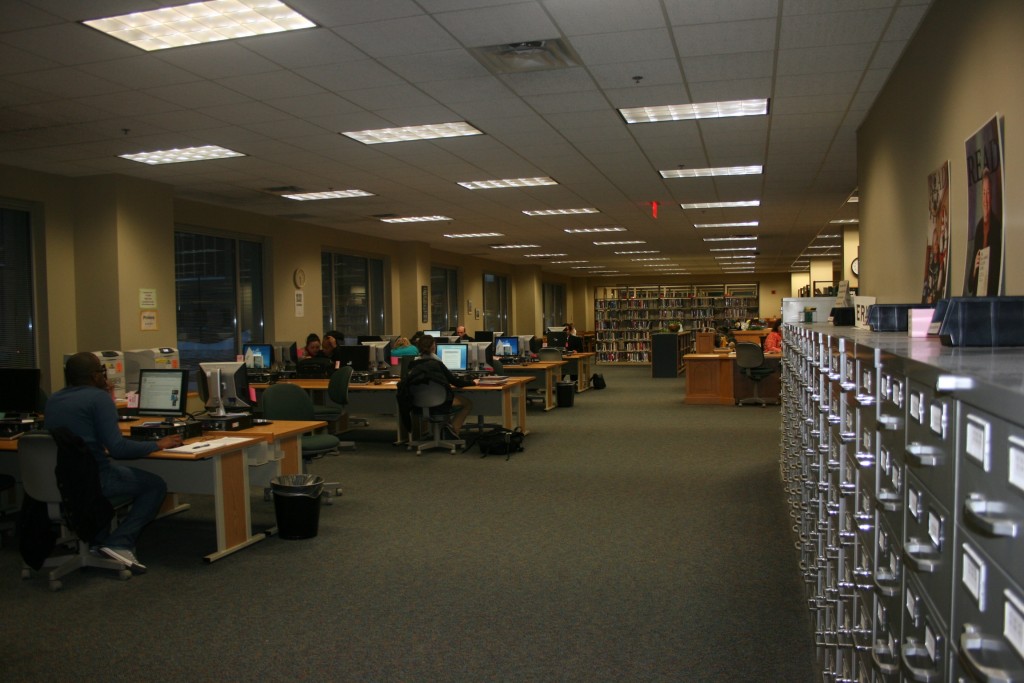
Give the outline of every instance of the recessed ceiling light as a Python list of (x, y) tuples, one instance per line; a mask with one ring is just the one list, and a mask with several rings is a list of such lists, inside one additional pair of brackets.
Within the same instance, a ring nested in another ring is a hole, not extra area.
[(705, 168), (683, 169), (677, 169), (663, 170), (659, 172), (663, 178), (681, 178), (727, 176), (761, 174), (763, 171), (763, 165), (751, 165), (749, 166), (713, 167)]
[(859, 219), (854, 218), (852, 219), (836, 219), (828, 221), (831, 224), (859, 224)]
[(582, 228), (568, 228), (564, 229), (564, 233), (574, 234), (591, 233), (614, 232), (618, 232), (627, 231), (627, 229), (623, 227), (613, 226), (604, 226), (606, 227)]
[(464, 238), (493, 237), (500, 237), (505, 236), (501, 233), (495, 232), (483, 232), (479, 233), (458, 233), (444, 234), (444, 238), (451, 238), (455, 239)]
[(203, 146), (119, 155), (121, 158), (151, 165), (165, 164), (228, 158), (245, 156), (247, 155), (214, 145)]
[(349, 190), (314, 192), (280, 195), (289, 199), (301, 201), (364, 197), (375, 196), (371, 193), (356, 189)]
[(768, 99), (749, 99), (741, 100), (628, 108), (622, 108), (618, 110), (628, 124), (668, 121), (764, 115), (768, 113)]
[(720, 208), (728, 208), (755, 207), (760, 206), (760, 200), (744, 200), (740, 201), (707, 202), (701, 203), (683, 203), (679, 205), (685, 210), (694, 210)]
[(614, 254), (619, 255), (628, 255), (651, 254), (660, 253), (660, 250), (633, 250), (629, 251), (615, 251)]
[(523, 257), (526, 258), (549, 258), (566, 256), (566, 253), (536, 253), (534, 254), (524, 254)]
[(727, 248), (714, 248), (708, 250), (711, 252), (736, 252), (757, 251), (757, 247), (729, 247)]
[(459, 185), (471, 190), (486, 189), (496, 189), (555, 185), (559, 184), (549, 177), (534, 177), (530, 178), (519, 178), (458, 182)]
[(654, 268), (658, 268), (679, 267), (679, 263), (672, 263), (668, 264), (662, 263), (658, 263), (654, 264), (644, 264), (643, 267)]
[(707, 237), (703, 238), (703, 241), (708, 242), (717, 242), (740, 241), (755, 241), (759, 238), (757, 236), (743, 235), (735, 235), (737, 236), (717, 237)]
[(418, 140), (427, 140), (477, 135), (483, 133), (464, 121), (435, 124), (428, 124), (424, 125), (342, 132), (341, 134), (368, 145)]
[(810, 245), (806, 248), (811, 249), (822, 249), (827, 250), (834, 249), (838, 249), (841, 245)]
[(390, 223), (428, 222), (435, 221), (449, 221), (453, 220), (449, 217), (441, 215), (434, 215), (432, 216), (413, 216), (407, 217), (385, 218), (379, 219), (383, 222)]
[(847, 199), (847, 203), (859, 203), (859, 196), (857, 195), (853, 195)]
[(151, 51), (314, 27), (314, 23), (277, 0), (215, 0), (91, 20), (86, 20), (81, 23), (144, 50)]
[(646, 262), (661, 261), (665, 261), (669, 260), (669, 257), (646, 257), (644, 258), (634, 258), (629, 260), (636, 262)]
[(595, 245), (601, 246), (616, 245), (643, 244), (647, 242), (643, 240), (626, 240), (624, 241), (596, 241), (592, 243)]
[(491, 245), (491, 249), (512, 249), (533, 248), (537, 248), (541, 245), (533, 244), (508, 244), (504, 245)]
[(541, 216), (562, 215), (587, 214), (600, 213), (596, 208), (577, 208), (575, 209), (560, 209), (538, 210), (525, 210), (521, 212), (528, 216)]
[(745, 260), (754, 259), (757, 257), (753, 255), (722, 255), (713, 257), (717, 260)]
[(815, 237), (815, 239), (837, 239), (842, 236), (839, 234), (820, 234)]
[(550, 264), (567, 264), (582, 263), (586, 263), (588, 260), (565, 260), (563, 261), (551, 261)]
[(699, 228), (712, 227), (756, 227), (760, 225), (760, 221), (754, 220), (745, 220), (734, 223), (694, 223), (693, 227)]
[(606, 266), (600, 265), (592, 265), (590, 266), (573, 266), (572, 269), (602, 269), (606, 268)]

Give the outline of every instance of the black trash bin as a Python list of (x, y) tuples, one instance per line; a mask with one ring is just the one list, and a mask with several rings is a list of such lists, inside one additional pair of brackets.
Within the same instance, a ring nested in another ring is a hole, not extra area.
[(284, 539), (302, 539), (311, 538), (317, 535), (324, 481), (322, 477), (306, 474), (275, 476), (271, 481), (278, 532), (279, 536)]
[(575, 382), (558, 382), (556, 387), (557, 397), (557, 403), (558, 407), (573, 407), (576, 384)]

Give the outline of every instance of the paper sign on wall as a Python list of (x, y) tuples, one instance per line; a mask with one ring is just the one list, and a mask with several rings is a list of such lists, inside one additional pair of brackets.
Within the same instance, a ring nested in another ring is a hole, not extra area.
[(153, 309), (157, 308), (157, 290), (154, 288), (139, 288), (139, 309)]
[(144, 310), (140, 312), (140, 330), (145, 331), (155, 331), (159, 330), (158, 318), (158, 314), (156, 310)]

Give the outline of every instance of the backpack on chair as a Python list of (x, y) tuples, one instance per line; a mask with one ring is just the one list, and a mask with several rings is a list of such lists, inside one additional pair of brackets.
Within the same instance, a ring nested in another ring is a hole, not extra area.
[(597, 390), (601, 390), (606, 388), (606, 383), (602, 373), (594, 373), (590, 379), (590, 384), (591, 388)]

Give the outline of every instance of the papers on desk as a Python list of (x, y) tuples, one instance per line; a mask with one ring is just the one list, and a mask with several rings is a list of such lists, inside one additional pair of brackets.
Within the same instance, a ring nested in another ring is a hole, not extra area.
[(250, 440), (249, 437), (223, 437), (204, 441), (194, 442), (177, 447), (165, 449), (165, 452), (176, 453), (184, 453), (188, 454), (199, 453), (212, 448), (232, 445)]
[(485, 376), (477, 378), (477, 383), (481, 385), (496, 385), (505, 383), (509, 380), (509, 376)]

